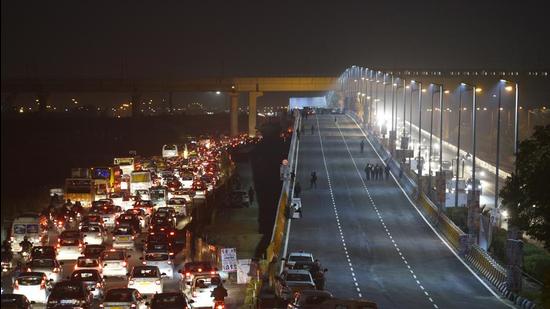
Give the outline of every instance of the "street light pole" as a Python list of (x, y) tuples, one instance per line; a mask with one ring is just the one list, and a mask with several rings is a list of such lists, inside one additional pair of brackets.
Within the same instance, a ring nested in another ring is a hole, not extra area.
[(515, 173), (517, 177), (518, 171), (518, 159), (519, 154), (518, 150), (519, 144), (519, 118), (518, 111), (519, 105), (518, 107), (519, 90), (518, 83), (515, 83), (515, 132), (514, 137), (515, 135), (514, 142), (515, 166)]
[(440, 173), (442, 173), (442, 158), (443, 130), (443, 85), (439, 85), (439, 93), (440, 95), (439, 100), (440, 118), (439, 143), (439, 161)]
[(459, 178), (458, 180), (459, 175), (459, 171), (460, 149), (460, 142), (461, 124), (462, 96), (462, 90), (463, 86), (462, 83), (459, 87), (459, 99), (458, 120), (458, 132), (457, 147), (456, 162), (456, 166), (455, 187), (455, 207), (458, 207), (458, 196)]
[(418, 157), (418, 164), (417, 162), (418, 174), (420, 176), (422, 176), (423, 164), (421, 164), (421, 150), (422, 140), (421, 136), (422, 130), (421, 124), (422, 126), (422, 84), (423, 83), (419, 82), (418, 95), (419, 116), (419, 125), (418, 130), (419, 132), (418, 137), (418, 141), (419, 145), (418, 146), (419, 150)]

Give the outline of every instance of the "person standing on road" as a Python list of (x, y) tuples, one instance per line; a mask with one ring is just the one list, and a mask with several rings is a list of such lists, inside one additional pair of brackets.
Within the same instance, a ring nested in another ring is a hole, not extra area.
[(390, 175), (390, 168), (388, 163), (385, 167), (385, 176), (386, 180), (388, 180)]
[(296, 131), (297, 137), (299, 140), (300, 136), (300, 131), (299, 127)]
[(360, 152), (363, 153), (364, 151), (364, 140), (361, 140), (360, 147)]
[(317, 176), (315, 171), (314, 170), (311, 174), (310, 184), (310, 188), (311, 188), (315, 187), (316, 189), (316, 184)]
[(371, 164), (367, 163), (364, 169), (366, 177), (367, 182), (369, 179), (370, 181), (370, 165)]
[(337, 123), (337, 117), (335, 115), (334, 120), (334, 122)]
[(294, 191), (294, 195), (295, 197), (299, 197), (301, 192), (301, 187), (299, 182), (296, 182), (295, 184)]
[(311, 132), (312, 136), (314, 133), (314, 129), (315, 129), (314, 125), (311, 125)]

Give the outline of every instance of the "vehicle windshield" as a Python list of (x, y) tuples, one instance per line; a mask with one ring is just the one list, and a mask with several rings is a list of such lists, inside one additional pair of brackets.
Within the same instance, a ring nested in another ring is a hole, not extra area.
[(77, 263), (78, 267), (97, 267), (99, 266), (99, 262), (97, 259), (83, 258), (79, 258)]
[(72, 280), (83, 281), (96, 281), (96, 282), (100, 280), (99, 274), (97, 272), (93, 271), (77, 271), (73, 273), (71, 277)]
[(61, 239), (59, 243), (60, 243), (61, 246), (75, 246), (79, 244), (79, 240), (77, 239)]
[(99, 226), (84, 226), (83, 228), (82, 226), (81, 232), (100, 232), (101, 230)]
[(159, 277), (159, 274), (157, 269), (155, 268), (135, 268), (132, 274), (133, 277), (146, 278), (154, 278)]
[(285, 279), (287, 281), (297, 281), (308, 282), (310, 281), (310, 277), (306, 274), (295, 274), (291, 273), (293, 274), (288, 274)]
[(124, 256), (123, 252), (119, 251), (108, 251), (103, 254), (103, 260), (124, 260)]
[(63, 231), (60, 236), (62, 239), (65, 238), (69, 238), (78, 239), (80, 237), (80, 233), (77, 231)]
[(289, 257), (289, 261), (302, 262), (312, 262), (312, 258), (309, 256), (302, 256), (294, 255), (296, 256), (291, 256)]
[(81, 297), (83, 293), (83, 289), (81, 285), (77, 283), (72, 283), (74, 284), (57, 284), (55, 285), (51, 295), (57, 296), (60, 297)]
[(132, 302), (133, 300), (132, 294), (132, 290), (126, 289), (112, 289), (114, 290), (109, 290), (106, 295), (104, 301), (107, 302)]
[(217, 277), (203, 277), (195, 278), (195, 287), (201, 288), (209, 288), (212, 286), (218, 286), (221, 282), (221, 281), (220, 277), (216, 276)]
[(132, 229), (129, 227), (118, 227), (113, 231), (113, 235), (131, 235), (132, 233)]
[(94, 246), (89, 245), (85, 247), (84, 253), (89, 254), (98, 254), (104, 251), (106, 249), (102, 246)]
[(145, 255), (145, 260), (148, 261), (164, 261), (169, 260), (169, 254), (165, 253), (150, 253)]
[(55, 264), (54, 260), (48, 259), (33, 259), (30, 264), (31, 269), (32, 268), (49, 267), (54, 267), (55, 265)]
[(42, 282), (43, 278), (42, 276), (34, 275), (32, 276), (26, 276), (18, 277), (17, 279), (17, 283), (20, 285), (26, 286), (33, 285), (40, 285)]
[(166, 294), (162, 295), (158, 294), (160, 295), (155, 295), (154, 299), (153, 297), (152, 303), (153, 307), (160, 306), (158, 307), (167, 305), (172, 307), (172, 306), (186, 303), (185, 300), (184, 296), (181, 294), (166, 295)]

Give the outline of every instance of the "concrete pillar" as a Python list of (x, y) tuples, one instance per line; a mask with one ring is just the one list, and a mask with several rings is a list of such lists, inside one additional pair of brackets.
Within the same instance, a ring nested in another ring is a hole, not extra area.
[(38, 110), (39, 112), (43, 112), (47, 110), (46, 106), (49, 105), (49, 101), (50, 97), (49, 93), (40, 93), (37, 95), (38, 99)]
[(230, 103), (230, 136), (237, 136), (239, 132), (238, 125), (238, 121), (239, 93), (235, 92), (231, 93), (230, 94), (230, 98), (231, 96)]
[(254, 137), (256, 136), (256, 132), (257, 104), (257, 98), (263, 95), (263, 92), (249, 92), (249, 110), (248, 129), (248, 133), (250, 137)]
[(136, 116), (140, 115), (141, 103), (141, 94), (137, 93), (133, 93), (131, 97), (131, 105), (132, 117), (136, 117)]

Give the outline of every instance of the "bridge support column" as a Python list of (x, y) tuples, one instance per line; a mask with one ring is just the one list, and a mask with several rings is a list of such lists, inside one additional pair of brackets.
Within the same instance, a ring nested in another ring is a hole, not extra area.
[(230, 136), (234, 137), (238, 135), (239, 131), (238, 126), (238, 117), (239, 97), (239, 93), (235, 92), (231, 93), (230, 94), (230, 98), (231, 96), (230, 103)]
[(263, 95), (263, 92), (249, 92), (249, 110), (248, 127), (248, 131), (249, 137), (255, 137), (256, 135), (256, 131), (257, 109), (257, 98)]
[(141, 104), (141, 94), (137, 93), (135, 93), (131, 95), (131, 103), (130, 101), (131, 106), (131, 110), (132, 114), (131, 117), (135, 117), (139, 115), (140, 114)]

